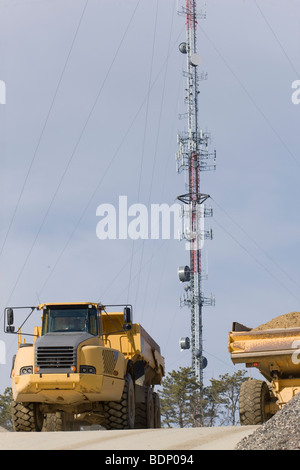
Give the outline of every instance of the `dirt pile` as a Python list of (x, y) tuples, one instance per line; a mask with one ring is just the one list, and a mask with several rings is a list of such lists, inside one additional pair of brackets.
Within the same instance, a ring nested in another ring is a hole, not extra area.
[(238, 443), (235, 449), (238, 450), (300, 450), (299, 426), (300, 418), (300, 393), (298, 393), (280, 410), (269, 420), (251, 434)]
[(257, 331), (266, 329), (287, 328), (300, 327), (300, 312), (298, 312), (294, 311), (284, 315), (281, 315), (275, 318), (270, 321), (255, 328), (251, 331)]

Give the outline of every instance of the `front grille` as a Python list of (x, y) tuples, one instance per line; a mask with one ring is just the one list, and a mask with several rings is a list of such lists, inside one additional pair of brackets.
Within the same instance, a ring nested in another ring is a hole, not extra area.
[(114, 351), (110, 350), (103, 349), (102, 352), (103, 361), (104, 369), (104, 373), (112, 375), (115, 368), (116, 363), (116, 359)]
[(36, 365), (41, 369), (66, 369), (76, 364), (76, 360), (73, 346), (49, 346), (47, 347), (38, 347), (36, 354)]

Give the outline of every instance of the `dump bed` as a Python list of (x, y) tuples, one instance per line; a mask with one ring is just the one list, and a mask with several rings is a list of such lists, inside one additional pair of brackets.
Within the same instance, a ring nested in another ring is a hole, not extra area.
[(161, 383), (161, 380), (164, 375), (164, 371), (165, 367), (164, 363), (164, 359), (161, 353), (159, 345), (154, 340), (145, 330), (140, 324), (136, 323), (132, 324), (132, 328), (128, 331), (124, 331), (122, 326), (124, 322), (123, 313), (117, 312), (110, 312), (108, 316), (104, 315), (102, 317), (103, 338), (106, 346), (121, 351), (125, 357), (135, 363), (142, 360), (152, 371), (151, 380), (152, 385)]
[(229, 333), (229, 342), (228, 347), (231, 357), (233, 363), (245, 363), (247, 367), (257, 367), (261, 373), (267, 380), (271, 380), (275, 375), (279, 378), (300, 378), (300, 327), (296, 328), (264, 329), (266, 330), (253, 330), (235, 322), (232, 329), (233, 331)]

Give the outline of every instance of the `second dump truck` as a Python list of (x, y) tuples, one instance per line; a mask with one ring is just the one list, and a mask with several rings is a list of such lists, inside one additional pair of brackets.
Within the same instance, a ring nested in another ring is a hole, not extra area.
[(229, 351), (231, 355), (231, 359), (234, 364), (243, 363), (248, 367), (256, 367), (266, 380), (250, 379), (242, 384), (240, 391), (239, 403), (240, 419), (241, 425), (257, 425), (266, 422), (296, 394), (300, 392), (300, 327), (261, 329), (252, 329), (234, 321), (229, 337)]
[(154, 386), (160, 384), (164, 373), (164, 359), (157, 344), (139, 323), (132, 323), (131, 306), (125, 305), (123, 311), (108, 311), (121, 306), (105, 306), (100, 303), (80, 303), (42, 304), (35, 307), (21, 307), (28, 310), (27, 322), (31, 320), (33, 312), (39, 312), (42, 321), (40, 326), (35, 326), (29, 342), (25, 341), (21, 328), (14, 328), (14, 312), (19, 311), (15, 308), (7, 308), (5, 314), (6, 319), (4, 328), (7, 333), (16, 333), (18, 337), (18, 349), (13, 361), (11, 376), (13, 397), (12, 409), (14, 431), (38, 431), (77, 430), (83, 425), (97, 424), (107, 429), (151, 428), (160, 426), (160, 408), (158, 395), (154, 390)]

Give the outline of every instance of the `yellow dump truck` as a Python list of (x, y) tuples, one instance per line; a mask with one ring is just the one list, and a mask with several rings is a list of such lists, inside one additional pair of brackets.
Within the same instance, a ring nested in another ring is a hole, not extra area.
[(256, 367), (267, 381), (250, 379), (242, 384), (240, 391), (239, 403), (240, 419), (241, 425), (251, 425), (262, 424), (271, 417), (296, 394), (300, 392), (300, 327), (263, 329), (252, 329), (234, 321), (229, 337), (228, 349), (231, 355), (231, 359), (234, 364), (243, 363), (248, 367)]
[[(18, 335), (18, 349), (13, 361), (11, 376), (12, 380), (13, 401), (12, 406), (14, 431), (38, 431), (77, 430), (83, 425), (98, 424), (108, 429), (120, 429), (160, 427), (160, 408), (158, 394), (154, 392), (154, 386), (161, 383), (164, 372), (164, 359), (160, 352), (160, 348), (140, 324), (132, 324), (132, 306), (110, 306), (97, 303), (77, 303), (47, 304), (30, 307), (5, 308), (5, 332)], [(34, 327), (34, 333), (29, 335), (23, 332), (24, 324), (32, 321), (34, 312), (39, 312), (42, 320), (41, 325)], [(14, 327), (14, 317), (20, 308), (27, 319), (18, 327)], [(120, 307), (124, 308), (121, 312), (110, 311)]]

